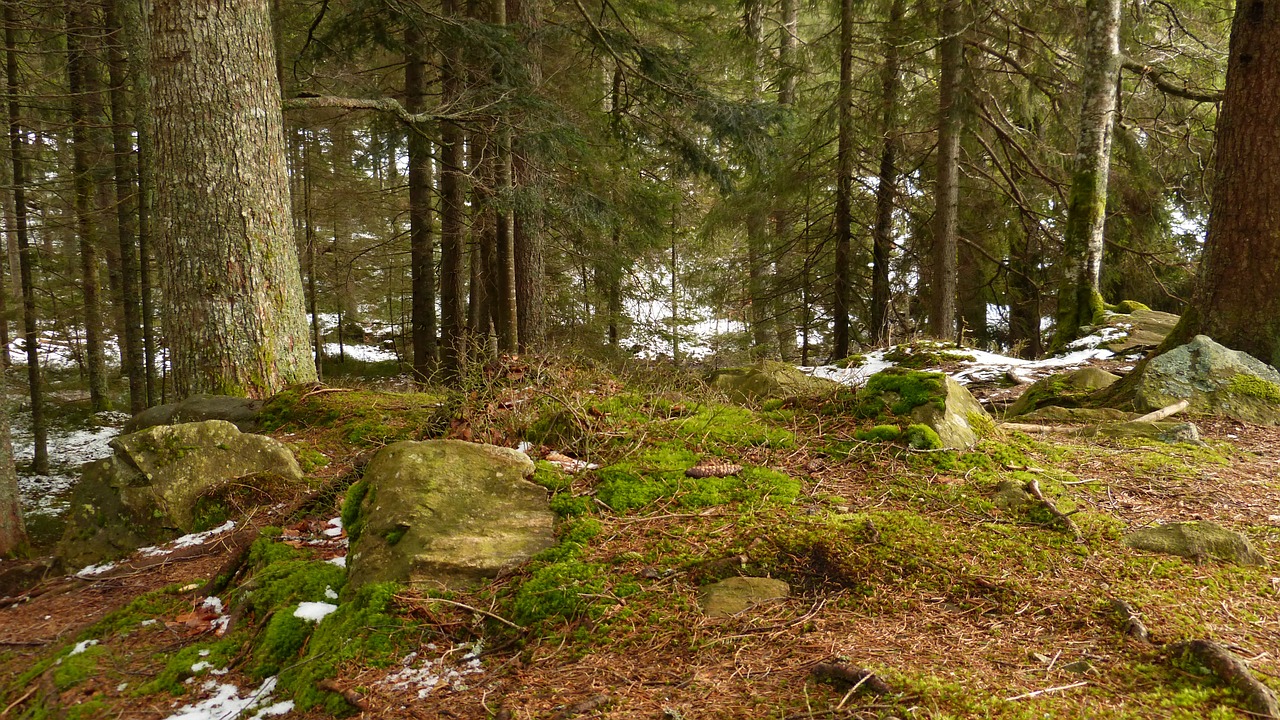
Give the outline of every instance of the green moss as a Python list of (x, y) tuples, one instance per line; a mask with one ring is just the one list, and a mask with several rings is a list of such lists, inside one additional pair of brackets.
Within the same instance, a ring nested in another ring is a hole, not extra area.
[(606, 587), (606, 567), (570, 558), (538, 568), (517, 590), (512, 601), (512, 614), (515, 621), (522, 624), (531, 625), (554, 620), (572, 620), (584, 617), (599, 617), (605, 607), (597, 596), (602, 595)]
[(930, 403), (939, 409), (945, 408), (944, 377), (941, 373), (930, 373), (892, 368), (872, 376), (865, 387), (858, 394), (857, 416), (865, 418), (876, 418), (889, 413), (894, 416), (909, 416), (914, 409)]
[[(184, 682), (189, 678), (209, 673), (209, 669), (220, 669), (229, 668), (239, 656), (247, 639), (243, 633), (234, 633), (218, 641), (197, 643), (180, 649), (168, 656), (164, 667), (157, 675), (147, 682), (138, 686), (133, 694), (142, 695), (164, 692), (174, 695), (181, 695), (189, 688)], [(196, 671), (191, 668), (207, 663), (209, 667)]]
[(301, 652), (318, 624), (295, 616), (296, 605), (282, 607), (271, 617), (266, 626), (256, 639), (252, 665), (250, 671), (252, 675), (262, 678), (278, 674), (282, 668), (297, 661)]
[(903, 432), (901, 426), (885, 424), (887, 425), (877, 425), (871, 428), (860, 429), (855, 432), (855, 439), (866, 442), (892, 442), (898, 440), (901, 436)]
[(363, 479), (354, 483), (348, 487), (340, 513), (343, 526), (347, 533), (350, 542), (354, 543), (357, 538), (362, 527), (359, 513), (361, 505), (370, 488), (369, 483)]
[(684, 471), (698, 462), (698, 455), (678, 444), (668, 443), (637, 454), (634, 460), (605, 467), (597, 471), (598, 484), (596, 490), (596, 498), (617, 512), (625, 512), (646, 506), (662, 498), (675, 498), (685, 508), (702, 508), (733, 502), (751, 502), (768, 501), (782, 503), (791, 502), (799, 492), (799, 483), (784, 474), (762, 468), (746, 467), (736, 475), (727, 477), (689, 478)]
[(325, 467), (330, 463), (329, 458), (322, 453), (308, 446), (300, 445), (296, 443), (290, 446), (299, 464), (300, 468), (304, 474), (310, 474), (321, 468)]
[(928, 341), (919, 341), (896, 346), (884, 354), (885, 361), (890, 362), (899, 368), (916, 370), (943, 365), (948, 363), (975, 360), (972, 354), (956, 351), (963, 349), (953, 345)]
[(396, 546), (408, 531), (410, 527), (402, 523), (389, 528), (383, 533), (383, 537), (389, 546)]
[(100, 645), (88, 646), (79, 653), (65, 655), (55, 664), (52, 674), (53, 684), (58, 691), (65, 691), (99, 674), (99, 661), (106, 652), (105, 648)]
[(789, 448), (795, 446), (795, 436), (791, 432), (769, 426), (758, 419), (756, 415), (746, 408), (715, 404), (698, 404), (690, 415), (667, 421), (675, 430), (676, 436), (700, 443), (710, 443), (734, 446), (764, 446), (778, 448)]
[(558, 492), (568, 489), (572, 483), (572, 477), (566, 473), (556, 464), (543, 460), (537, 460), (535, 464), (535, 472), (532, 478), (533, 482), (542, 486), (553, 492)]
[(997, 428), (993, 420), (989, 416), (982, 413), (974, 412), (970, 412), (966, 414), (966, 419), (970, 427), (979, 439), (995, 435)]
[(448, 395), (419, 393), (394, 393), (356, 390), (316, 393), (311, 385), (290, 387), (268, 400), (259, 415), (259, 420), (266, 430), (302, 430), (318, 428), (331, 428), (338, 431), (347, 442), (358, 445), (379, 445), (399, 440), (438, 436), (446, 429), (456, 402)]
[(919, 424), (912, 424), (905, 430), (904, 437), (907, 443), (911, 448), (919, 450), (931, 450), (943, 448), (943, 444), (937, 433), (927, 425)]
[(1121, 314), (1131, 314), (1136, 311), (1150, 311), (1151, 308), (1140, 302), (1132, 300), (1123, 300), (1114, 306), (1110, 307), (1114, 312)]
[(1238, 373), (1231, 378), (1228, 385), (1228, 391), (1233, 394), (1252, 398), (1256, 398), (1272, 404), (1280, 404), (1280, 386), (1256, 376), (1242, 373)]
[(575, 496), (570, 492), (559, 492), (552, 496), (549, 503), (550, 509), (559, 516), (568, 518), (588, 514), (591, 510), (592, 504), (590, 498), (582, 496)]

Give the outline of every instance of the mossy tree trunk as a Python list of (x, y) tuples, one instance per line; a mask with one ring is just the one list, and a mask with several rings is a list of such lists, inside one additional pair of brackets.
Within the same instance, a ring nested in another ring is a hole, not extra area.
[(38, 335), (34, 280), (34, 249), (30, 244), (27, 219), (25, 157), (26, 131), (22, 126), (17, 42), (18, 26), (17, 0), (7, 0), (4, 4), (7, 106), (12, 188), (15, 210), (14, 224), (19, 260), (19, 272), (23, 311), (23, 327), (29, 394), (31, 404), (33, 443), (33, 472), (40, 475), (49, 474), (47, 443), (47, 422), (44, 415), (43, 382), (38, 351)]
[[(433, 160), (431, 156), (431, 140), (424, 125), (415, 125), (408, 128), (408, 169), (412, 298), (411, 319), (414, 375), (420, 381), (426, 380), (433, 372), (436, 362), (437, 345), (435, 275), (431, 207)], [(405, 103), (407, 111), (417, 114), (426, 108), (427, 71), (425, 38), (418, 24), (422, 20), (413, 14), (405, 17)]]
[(99, 69), (88, 46), (90, 35), (99, 31), (94, 24), (90, 7), (80, 0), (68, 0), (65, 6), (65, 25), (67, 37), (67, 69), (72, 129), (72, 139), (74, 202), (79, 249), (85, 337), (85, 361), (88, 375), (91, 407), (96, 413), (109, 407), (104, 354), (99, 252), (99, 217), (94, 198), (94, 170), (98, 159), (96, 138), (92, 136), (101, 125)]
[(1083, 100), (1080, 131), (1071, 186), (1064, 242), (1064, 272), (1059, 290), (1058, 321), (1055, 344), (1060, 347), (1078, 335), (1081, 326), (1092, 323), (1094, 316), (1103, 310), (1100, 288), (1113, 124), (1116, 113), (1116, 86), (1121, 64), (1119, 41), (1121, 0), (1088, 0), (1086, 4), (1087, 18), (1087, 48), (1082, 80)]
[(854, 15), (853, 0), (841, 0), (840, 39), (840, 75), (838, 93), (837, 183), (835, 210), (835, 229), (833, 321), (833, 335), (832, 360), (848, 357), (850, 350), (850, 276), (852, 221), (852, 200), (854, 161), (852, 104), (853, 100), (853, 33)]
[(876, 220), (873, 232), (872, 291), (870, 310), (870, 333), (873, 344), (887, 343), (889, 336), (890, 277), (889, 270), (893, 246), (894, 214), (897, 191), (897, 173), (899, 97), (901, 93), (901, 30), (905, 7), (905, 0), (893, 0), (884, 40), (884, 63), (881, 69), (881, 131), (883, 136), (876, 195)]
[(1205, 334), (1226, 346), (1249, 354), (1280, 368), (1280, 234), (1280, 123), (1275, 122), (1280, 110), (1280, 3), (1273, 0), (1239, 1), (1232, 25), (1224, 101), (1218, 119), (1212, 202), (1204, 253), (1191, 303), (1161, 349), (1171, 349), (1190, 340), (1195, 334)]
[[(26, 538), (21, 509), (9, 429), (8, 413), (0, 413), (0, 557), (6, 556), (24, 544)], [(4, 406), (6, 402), (4, 384), (0, 382), (0, 406)]]
[(929, 292), (929, 333), (939, 340), (954, 340), (956, 333), (956, 304), (958, 273), (958, 199), (960, 143), (962, 128), (959, 103), (962, 92), (961, 82), (964, 57), (964, 0), (941, 0), (939, 58), (940, 62), (938, 143), (936, 161), (935, 207), (931, 256), (932, 271)]
[(153, 103), (155, 117), (156, 207), (160, 230), (157, 246), (175, 393), (179, 398), (200, 392), (257, 397), (268, 396), (291, 383), (315, 381), (315, 366), (310, 354), (298, 260), (292, 235), (281, 108), (268, 1), (254, 0), (225, 4), (204, 0), (157, 3), (151, 19)]

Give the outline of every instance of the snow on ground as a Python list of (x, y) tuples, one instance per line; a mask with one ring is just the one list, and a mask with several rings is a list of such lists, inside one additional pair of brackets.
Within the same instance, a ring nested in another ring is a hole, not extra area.
[(30, 464), (34, 456), (34, 437), (31, 429), (29, 413), (14, 413), (11, 417), (11, 434), (15, 459), (19, 469), (18, 483), (23, 513), (59, 515), (66, 511), (68, 493), (79, 478), (81, 465), (111, 455), (109, 441), (119, 434), (120, 427), (129, 419), (128, 413), (104, 412), (93, 416), (97, 427), (81, 428), (50, 427), (48, 433), (48, 451), (51, 475), (39, 476), (30, 473)]
[(318, 623), (322, 621), (327, 615), (337, 610), (337, 605), (325, 602), (307, 602), (300, 602), (298, 606), (294, 611), (293, 616), (307, 621)]
[(203, 532), (188, 534), (171, 541), (163, 546), (151, 546), (140, 548), (137, 553), (147, 557), (154, 557), (168, 554), (173, 551), (181, 548), (205, 544), (210, 538), (230, 531), (236, 527), (236, 521), (228, 520), (223, 525)]
[[(400, 669), (389, 674), (377, 683), (395, 690), (416, 690), (420, 699), (428, 697), (436, 688), (445, 687), (458, 691), (466, 689), (466, 677), (484, 673), (480, 656), (482, 645), (478, 643), (457, 645), (437, 659), (423, 658), (419, 664), (419, 652), (412, 652), (402, 659)], [(422, 649), (434, 651), (438, 649), (434, 643), (429, 643)], [(449, 656), (466, 651), (458, 660), (452, 661)]]
[[(82, 337), (69, 338), (65, 332), (50, 330), (42, 330), (37, 336), (37, 351), (40, 367), (45, 370), (58, 371), (79, 368), (83, 347)], [(11, 361), (15, 367), (26, 367), (27, 361), (25, 339), (20, 336), (10, 342), (9, 348)], [(117, 341), (111, 337), (103, 340), (104, 363), (109, 367), (117, 367), (120, 353)]]
[[(346, 344), (341, 347), (341, 351), (347, 359), (370, 363), (374, 362), (393, 361), (398, 360), (396, 352), (369, 345), (353, 344)], [(340, 348), (339, 343), (325, 343), (324, 350), (326, 358), (336, 358), (340, 356)]]
[(292, 711), (295, 704), (291, 701), (270, 703), (278, 680), (274, 677), (268, 677), (257, 690), (242, 696), (240, 688), (230, 684), (219, 684), (211, 680), (205, 682), (201, 687), (202, 692), (213, 692), (209, 697), (192, 704), (181, 707), (165, 720), (233, 720), (243, 717), (258, 720), (266, 717), (283, 715)]

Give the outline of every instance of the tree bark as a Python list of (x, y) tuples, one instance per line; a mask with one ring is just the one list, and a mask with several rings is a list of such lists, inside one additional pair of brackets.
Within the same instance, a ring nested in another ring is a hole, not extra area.
[(184, 0), (157, 4), (151, 19), (157, 194), (156, 209), (161, 228), (158, 251), (176, 396), (185, 397), (198, 392), (265, 397), (292, 383), (315, 381), (316, 374), (309, 348), (298, 261), (292, 236), (280, 100), (267, 0), (247, 0), (229, 6), (207, 0)]
[(833, 329), (832, 359), (837, 360), (848, 356), (850, 349), (850, 309), (849, 305), (852, 220), (852, 196), (854, 159), (852, 103), (853, 85), (852, 69), (853, 57), (853, 0), (841, 0), (840, 43), (840, 75), (838, 92), (837, 187), (835, 222)]
[[(440, 290), (442, 345), (442, 369), (447, 379), (461, 376), (466, 363), (464, 271), (466, 194), (464, 158), (464, 130), (459, 124), (446, 121), (441, 123), (441, 175), (440, 182), (441, 204), (441, 249)], [(454, 38), (441, 39), (443, 54), (441, 66), (442, 104), (446, 107), (455, 107), (462, 95), (463, 62), (460, 44)], [(462, 15), (458, 0), (443, 0), (442, 13), (446, 19)]]
[(105, 410), (109, 406), (103, 345), (103, 330), (98, 252), (98, 218), (94, 198), (95, 182), (92, 173), (95, 158), (90, 145), (97, 145), (90, 136), (101, 121), (96, 110), (100, 107), (98, 73), (87, 47), (89, 33), (95, 30), (90, 10), (86, 3), (79, 0), (68, 0), (65, 6), (65, 24), (67, 36), (67, 69), (71, 102), (74, 202), (79, 246), (86, 364), (88, 375), (91, 407), (94, 412)]
[[(770, 300), (771, 266), (768, 225), (769, 206), (762, 193), (754, 193), (762, 196), (750, 198), (746, 212), (748, 290), (750, 328), (752, 335), (752, 354), (757, 357), (768, 357), (775, 354), (776, 336), (773, 324), (773, 308)], [(751, 54), (748, 82), (748, 102), (758, 102), (763, 89), (765, 48), (764, 41), (764, 18), (765, 8), (763, 0), (745, 0), (743, 4), (743, 26)]]
[(905, 0), (893, 0), (885, 33), (884, 62), (881, 73), (881, 130), (883, 137), (876, 196), (876, 222), (873, 232), (872, 293), (870, 309), (870, 333), (873, 344), (880, 345), (888, 342), (890, 296), (889, 269), (893, 248), (894, 214), (897, 191), (897, 169), (899, 96), (901, 92), (901, 58), (902, 22), (905, 9)]
[(956, 309), (957, 281), (959, 154), (962, 123), (959, 106), (963, 57), (963, 0), (941, 0), (940, 25), (940, 91), (934, 226), (932, 250), (929, 331), (936, 339), (950, 341), (956, 337)]
[(1240, 0), (1233, 20), (1226, 78), (1225, 97), (1218, 120), (1212, 203), (1204, 251), (1191, 303), (1160, 350), (1171, 349), (1202, 333), (1229, 347), (1249, 354), (1280, 368), (1280, 283), (1276, 275), (1280, 264), (1280, 146), (1280, 125), (1275, 121), (1280, 108), (1280, 2), (1265, 0)]
[[(513, 213), (513, 238), (515, 249), (515, 287), (518, 344), (520, 352), (534, 352), (544, 344), (546, 329), (546, 274), (544, 254), (544, 215), (540, 207), (527, 203), (517, 203)], [(524, 64), (528, 80), (535, 94), (542, 81), (543, 50), (540, 38), (541, 17), (538, 0), (507, 0), (507, 20), (525, 29), (527, 41), (523, 43), (529, 50), (529, 60)], [(518, 192), (534, 183), (538, 172), (527, 144), (517, 137), (512, 146), (513, 185)]]
[(1088, 0), (1086, 4), (1088, 25), (1087, 46), (1082, 82), (1083, 92), (1080, 133), (1073, 172), (1064, 242), (1064, 277), (1059, 288), (1058, 317), (1055, 345), (1062, 346), (1077, 335), (1081, 326), (1090, 324), (1103, 307), (1100, 287), (1112, 136), (1117, 101), (1116, 86), (1121, 66), (1119, 41), (1121, 0)]
[(26, 180), (24, 162), (24, 152), (26, 131), (22, 126), (21, 107), (18, 98), (19, 93), (16, 0), (8, 0), (4, 5), (6, 61), (10, 153), (20, 280), (23, 305), (23, 328), (34, 443), (32, 469), (35, 474), (46, 476), (49, 472), (47, 444), (47, 423), (44, 412), (42, 376), (38, 352), (38, 333), (33, 279), (34, 251), (29, 242), (25, 192)]
[(118, 0), (102, 0), (108, 35), (108, 62), (110, 85), (111, 126), (113, 149), (116, 209), (121, 272), (122, 322), (121, 344), (124, 361), (122, 370), (129, 380), (130, 410), (135, 414), (147, 408), (146, 383), (143, 354), (140, 301), (138, 288), (137, 211), (129, 103), (127, 83), (129, 75), (125, 57), (122, 18)]
[[(10, 437), (8, 413), (0, 413), (0, 557), (6, 557), (25, 544), (26, 536), (20, 504), (20, 499)], [(0, 382), (0, 408), (6, 404), (4, 383)]]
[(159, 400), (160, 389), (157, 380), (155, 332), (151, 271), (154, 170), (154, 137), (149, 68), (151, 55), (147, 19), (141, 3), (127, 2), (124, 6), (124, 23), (128, 69), (133, 85), (134, 124), (137, 136), (137, 245), (139, 293), (146, 400), (147, 407), (156, 405)]
[[(419, 123), (408, 127), (409, 197), (412, 300), (411, 318), (414, 374), (420, 383), (430, 377), (436, 363), (437, 346), (435, 275), (431, 209), (432, 175), (431, 138), (426, 134), (427, 128)], [(408, 17), (404, 40), (406, 49), (405, 84), (406, 108), (412, 113), (421, 112), (425, 107), (426, 79), (425, 42), (416, 17)]]
[[(495, 118), (496, 140), (494, 165), (495, 193), (498, 197), (498, 205), (495, 209), (495, 232), (496, 306), (495, 320), (500, 352), (515, 353), (518, 349), (518, 322), (517, 283), (513, 200), (511, 196), (513, 171), (512, 152), (513, 140), (509, 117)], [(498, 28), (506, 27), (506, 0), (491, 0), (490, 21)], [(502, 82), (502, 69), (496, 66), (493, 71), (495, 81)]]

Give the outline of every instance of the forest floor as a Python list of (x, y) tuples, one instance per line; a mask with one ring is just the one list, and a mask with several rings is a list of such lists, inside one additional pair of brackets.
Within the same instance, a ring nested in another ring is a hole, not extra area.
[[(871, 423), (855, 418), (851, 394), (744, 409), (714, 398), (696, 377), (653, 368), (616, 374), (580, 364), (524, 361), (489, 368), (441, 410), (441, 393), (422, 395), (369, 387), (291, 397), (278, 406), (271, 434), (292, 445), (316, 482), (331, 489), (305, 516), (275, 517), (269, 508), (238, 519), (240, 525), (130, 558), (97, 574), (47, 578), (0, 609), (0, 717), (139, 718), (331, 717), (334, 710), (376, 718), (1084, 718), (1248, 718), (1242, 698), (1179, 649), (1182, 641), (1211, 638), (1248, 662), (1256, 678), (1280, 691), (1280, 429), (1195, 417), (1206, 446), (994, 432), (970, 452), (924, 452), (854, 438)], [(538, 456), (553, 450), (605, 467), (565, 475), (541, 462), (539, 479), (555, 492), (561, 546), (475, 592), (432, 597), (421, 588), (400, 588), (376, 601), (341, 594), (338, 613), (272, 664), (273, 609), (236, 609), (273, 577), (340, 591), (344, 539), (337, 531), (343, 489), (377, 448), (391, 441), (444, 436), (513, 445), (532, 438)], [(1153, 554), (1123, 547), (1119, 538), (1138, 527), (1181, 520), (1210, 520), (1242, 533), (1273, 565), (1253, 568)], [(788, 581), (793, 596), (725, 618), (706, 618), (699, 606), (700, 587), (732, 575), (766, 575)], [(1046, 511), (1002, 511), (993, 497), (1000, 481), (1035, 482), (1081, 529), (1080, 542)], [(245, 573), (214, 602), (195, 592), (222, 568), (238, 536), (268, 527)], [(823, 663), (867, 669), (881, 681), (855, 688), (820, 681), (812, 670)], [(745, 466), (738, 479), (691, 481), (682, 471), (709, 458)], [(1111, 599), (1123, 600), (1139, 613), (1152, 643), (1127, 635)], [(340, 621), (340, 638), (320, 631)]]

